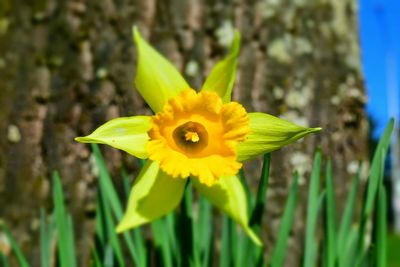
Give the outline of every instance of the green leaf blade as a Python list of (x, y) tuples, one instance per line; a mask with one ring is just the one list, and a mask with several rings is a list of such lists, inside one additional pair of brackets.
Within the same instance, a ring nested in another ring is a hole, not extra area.
[(379, 186), (383, 181), (384, 165), (386, 156), (390, 142), (390, 138), (394, 127), (394, 121), (392, 118), (386, 127), (384, 132), (382, 136), (379, 141), (373, 157), (366, 190), (365, 197), (362, 208), (362, 214), (360, 219), (358, 236), (357, 249), (356, 264), (361, 264), (367, 253), (365, 245), (366, 226), (371, 216), (372, 210), (378, 194)]
[(294, 178), (291, 185), (281, 222), (279, 228), (277, 239), (277, 242), (273, 251), (271, 255), (271, 260), (270, 267), (279, 267), (283, 266), (286, 251), (287, 243), (291, 227), (292, 227), (296, 204), (297, 204), (298, 188), (298, 183), (299, 175), (295, 172)]
[(315, 155), (313, 165), (311, 176), (311, 180), (309, 186), (309, 191), (307, 203), (306, 231), (305, 236), (304, 253), (304, 257), (303, 266), (311, 267), (315, 265), (315, 258), (316, 248), (315, 233), (317, 226), (318, 214), (319, 206), (318, 208), (319, 200), (319, 184), (321, 168), (321, 152), (318, 150)]
[[(351, 233), (351, 226), (357, 199), (357, 195), (360, 185), (361, 165), (352, 181), (350, 190), (346, 199), (344, 211), (341, 220), (339, 230), (337, 236), (337, 257), (339, 262), (339, 266), (346, 266), (341, 263), (348, 262), (349, 257), (347, 253), (343, 253), (343, 248), (347, 247), (349, 236)], [(349, 251), (348, 249), (344, 251)]]
[(73, 267), (77, 266), (76, 261), (75, 246), (73, 242), (73, 228), (72, 221), (65, 208), (63, 192), (59, 174), (55, 171), (53, 174), (53, 190), (54, 212), (56, 229), (58, 236), (58, 253), (60, 260), (61, 267)]
[(387, 198), (386, 191), (382, 183), (379, 188), (379, 191), (376, 202), (375, 223), (375, 228), (376, 226), (374, 240), (375, 245), (374, 247), (375, 257), (375, 261), (374, 266), (379, 267), (386, 267), (387, 259), (387, 203)]
[(326, 168), (326, 203), (325, 212), (326, 210), (325, 217), (325, 240), (326, 238), (325, 247), (325, 255), (326, 259), (325, 261), (326, 267), (334, 267), (336, 260), (336, 213), (334, 193), (334, 187), (333, 183), (331, 162), (332, 161), (328, 160)]
[[(97, 144), (92, 144), (92, 150), (95, 157), (96, 164), (99, 169), (99, 183), (101, 191), (104, 195), (105, 199), (103, 201), (108, 202), (114, 215), (117, 220), (121, 220), (123, 216), (123, 209), (117, 193), (113, 184), (110, 176), (108, 172), (106, 164), (103, 158), (99, 148)], [(146, 250), (144, 244), (143, 238), (139, 229), (135, 229), (134, 231), (127, 231), (123, 233), (123, 236), (128, 248), (129, 253), (132, 260), (136, 266), (147, 266), (147, 261)], [(126, 183), (127, 179), (126, 174), (124, 174), (123, 179)], [(105, 229), (105, 226), (100, 226), (100, 229)], [(101, 224), (101, 221), (96, 222)], [(129, 187), (127, 190), (129, 191)]]
[[(15, 255), (18, 263), (20, 267), (28, 267), (30, 266), (22, 251), (22, 250), (17, 243), (8, 227), (5, 224), (1, 223), (0, 224), (0, 230), (5, 233), (5, 234), (7, 238), (10, 243), (11, 247), (11, 251), (14, 252)], [(8, 263), (6, 256), (3, 255), (1, 258), (5, 264), (9, 264)]]

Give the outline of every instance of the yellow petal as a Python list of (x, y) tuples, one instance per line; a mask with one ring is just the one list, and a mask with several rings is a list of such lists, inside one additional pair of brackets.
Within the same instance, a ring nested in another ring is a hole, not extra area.
[(232, 90), (236, 76), (237, 58), (239, 52), (240, 40), (240, 33), (237, 31), (235, 31), (233, 42), (228, 56), (216, 64), (211, 71), (204, 84), (201, 90), (208, 91), (212, 91), (217, 93), (222, 99), (224, 103), (230, 102), (231, 98)]
[(237, 176), (230, 176), (226, 177), (222, 177), (215, 183), (211, 186), (208, 186), (202, 183), (196, 178), (192, 178), (193, 185), (194, 185), (201, 195), (208, 199), (211, 203), (220, 209), (230, 217), (237, 223), (242, 226), (247, 235), (254, 241), (254, 243), (260, 246), (262, 245), (262, 243), (258, 236), (251, 229), (248, 224), (249, 222), (247, 208), (247, 202), (245, 193), (242, 184)]
[(227, 176), (236, 175), (242, 164), (236, 161), (236, 143), (244, 140), (247, 133), (250, 132), (248, 116), (244, 108), (239, 104), (235, 102), (223, 104), (220, 97), (214, 92), (203, 92), (197, 93), (193, 90), (185, 90), (176, 97), (169, 100), (162, 111), (152, 117), (153, 128), (148, 132), (151, 139), (145, 146), (150, 159), (160, 162), (162, 170), (174, 177), (180, 177), (184, 178), (191, 175), (199, 178), (201, 182), (210, 185), (221, 176)]
[(237, 144), (238, 161), (242, 161), (253, 158), (259, 155), (267, 153), (280, 148), (291, 143), (292, 143), (308, 134), (317, 132), (321, 130), (321, 128), (307, 128), (299, 126), (281, 119), (265, 113), (248, 113), (251, 131), (247, 136), (245, 141)]
[(148, 157), (145, 149), (145, 145), (149, 138), (147, 132), (151, 127), (150, 117), (144, 116), (135, 116), (131, 117), (123, 117), (111, 120), (107, 122), (98, 128), (91, 134), (87, 136), (74, 138), (76, 141), (84, 143), (95, 143), (106, 144), (118, 149), (123, 150), (130, 154), (143, 159)]
[(148, 161), (141, 171), (132, 189), (129, 197), (128, 206), (123, 218), (117, 227), (117, 232), (121, 232), (141, 225), (150, 222), (159, 218), (176, 208), (182, 198), (186, 182), (186, 179), (173, 178), (161, 171), (157, 162)]
[(138, 50), (138, 58), (137, 71), (135, 79), (136, 86), (139, 92), (155, 113), (161, 110), (168, 99), (177, 95), (181, 91), (189, 88), (189, 86), (176, 68), (166, 59), (160, 54), (143, 39), (136, 27), (133, 27), (134, 40)]

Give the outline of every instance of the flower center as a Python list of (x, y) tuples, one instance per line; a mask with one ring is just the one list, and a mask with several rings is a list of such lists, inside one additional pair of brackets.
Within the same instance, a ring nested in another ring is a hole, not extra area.
[(199, 140), (199, 135), (195, 132), (188, 131), (187, 133), (186, 131), (185, 137), (186, 141), (198, 142), (200, 139)]
[(202, 124), (193, 121), (189, 121), (177, 127), (173, 132), (173, 138), (177, 146), (181, 149), (187, 153), (192, 154), (202, 151), (206, 147), (208, 143), (208, 134), (206, 130)]

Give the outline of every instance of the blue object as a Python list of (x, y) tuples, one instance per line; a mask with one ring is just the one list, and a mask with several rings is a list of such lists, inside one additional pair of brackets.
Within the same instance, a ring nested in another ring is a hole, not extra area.
[(380, 136), (390, 117), (395, 117), (399, 122), (399, 100), (400, 55), (400, 1), (396, 0), (359, 0), (359, 11), (362, 65), (363, 72), (366, 82), (368, 97), (367, 111), (376, 124), (373, 135), (376, 138)]

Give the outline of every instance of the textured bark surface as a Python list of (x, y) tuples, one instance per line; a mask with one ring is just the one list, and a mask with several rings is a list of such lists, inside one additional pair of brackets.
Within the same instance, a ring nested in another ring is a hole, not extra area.
[[(302, 175), (303, 201), (314, 150), (318, 146), (332, 158), (335, 171), (337, 194), (342, 197), (358, 161), (366, 158), (366, 134), (367, 126), (363, 111), (365, 98), (360, 71), (356, 0), (302, 0), (288, 1), (266, 0), (262, 1), (140, 0), (92, 0), (88, 1), (44, 0), (27, 1), (19, 0), (1, 0), (0, 5), (0, 217), (10, 226), (32, 261), (38, 263), (38, 216), (40, 207), (50, 208), (51, 171), (60, 171), (69, 207), (75, 220), (79, 261), (83, 267), (87, 265), (93, 229), (93, 214), (97, 183), (93, 174), (89, 147), (72, 141), (75, 136), (87, 134), (107, 120), (115, 117), (139, 114), (150, 114), (150, 110), (136, 91), (132, 90), (135, 70), (135, 48), (131, 40), (131, 25), (138, 25), (143, 35), (181, 70), (194, 88), (198, 89), (214, 62), (223, 56), (231, 40), (234, 28), (238, 28), (242, 34), (242, 41), (237, 82), (234, 89), (234, 99), (243, 103), (248, 111), (260, 111), (283, 117), (298, 124), (323, 127), (324, 131), (272, 154), (273, 164), (265, 216), (264, 239), (270, 248), (274, 241), (293, 169), (297, 167)], [(133, 175), (139, 167), (133, 158), (115, 150), (103, 147), (110, 169), (116, 175), (123, 164)], [(299, 206), (287, 266), (298, 266), (303, 228), (304, 208)], [(260, 164), (256, 160), (247, 165), (247, 171), (254, 173)]]

